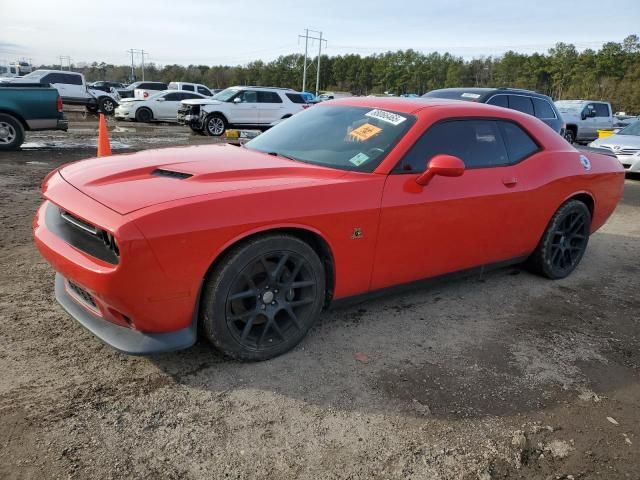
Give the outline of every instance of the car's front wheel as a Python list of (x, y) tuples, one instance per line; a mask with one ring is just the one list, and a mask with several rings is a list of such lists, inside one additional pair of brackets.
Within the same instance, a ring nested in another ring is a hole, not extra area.
[(235, 359), (247, 361), (266, 360), (288, 351), (301, 341), (311, 327), (321, 311), (325, 297), (325, 272), (320, 258), (308, 244), (298, 238), (287, 235), (267, 235), (252, 239), (235, 247), (223, 257), (220, 263), (208, 277), (204, 285), (201, 306), (201, 326), (206, 337), (218, 350)]
[(100, 111), (107, 115), (112, 115), (114, 112), (117, 106), (117, 104), (114, 100), (109, 97), (102, 97), (99, 101), (98, 103)]
[(569, 200), (558, 209), (549, 223), (538, 246), (528, 261), (529, 267), (535, 272), (552, 279), (560, 279), (569, 275), (579, 264), (586, 250), (589, 238), (591, 225), (591, 214), (586, 204), (578, 200)]
[(146, 123), (150, 122), (153, 118), (153, 113), (147, 108), (140, 108), (136, 111), (135, 116), (135, 118), (137, 122)]
[(226, 121), (221, 115), (217, 114), (213, 114), (208, 116), (205, 120), (204, 125), (204, 130), (207, 135), (212, 136), (222, 136), (226, 129)]

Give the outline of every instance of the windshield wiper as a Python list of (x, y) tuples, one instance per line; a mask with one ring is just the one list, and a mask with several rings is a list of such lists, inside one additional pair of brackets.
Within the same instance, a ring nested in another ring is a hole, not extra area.
[(283, 154), (282, 153), (271, 151), (273, 152), (266, 152), (268, 155), (285, 158), (289, 160), (296, 161), (298, 160), (294, 158)]

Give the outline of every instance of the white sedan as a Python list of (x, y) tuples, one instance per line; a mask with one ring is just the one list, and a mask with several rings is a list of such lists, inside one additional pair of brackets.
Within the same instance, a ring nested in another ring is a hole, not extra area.
[(199, 99), (208, 98), (203, 95), (197, 93), (174, 90), (166, 90), (157, 93), (145, 99), (131, 98), (125, 98), (120, 100), (120, 104), (115, 110), (115, 119), (134, 120), (139, 122), (168, 121), (176, 122), (178, 109), (182, 100)]

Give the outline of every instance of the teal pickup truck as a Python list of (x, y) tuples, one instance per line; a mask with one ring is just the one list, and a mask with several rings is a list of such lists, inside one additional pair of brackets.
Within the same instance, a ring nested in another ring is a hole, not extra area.
[(14, 150), (20, 147), (24, 141), (25, 131), (52, 130), (68, 130), (68, 121), (64, 118), (62, 100), (57, 89), (46, 86), (31, 84), (27, 85), (15, 86), (0, 83), (0, 151)]

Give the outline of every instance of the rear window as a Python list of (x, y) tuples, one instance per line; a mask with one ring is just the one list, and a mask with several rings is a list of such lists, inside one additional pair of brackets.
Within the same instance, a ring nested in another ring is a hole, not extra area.
[(195, 90), (193, 85), (183, 85), (182, 88), (182, 90), (189, 91), (194, 92), (192, 91), (196, 91)]
[(298, 104), (302, 104), (307, 103), (303, 96), (301, 94), (293, 93), (286, 93), (285, 95), (294, 103)]
[(540, 119), (555, 119), (556, 117), (555, 113), (553, 109), (548, 101), (543, 99), (533, 97), (532, 100), (534, 106), (535, 116)]
[(505, 108), (509, 107), (508, 101), (508, 97), (505, 95), (495, 95), (486, 103), (488, 104), (498, 106)]
[(135, 88), (150, 90), (165, 90), (167, 89), (167, 85), (163, 83), (158, 83), (142, 82)]
[(430, 98), (434, 98), (453, 99), (458, 100), (473, 101), (477, 102), (482, 96), (484, 92), (480, 92), (472, 90), (444, 89), (439, 90), (434, 90), (423, 95), (423, 97)]

